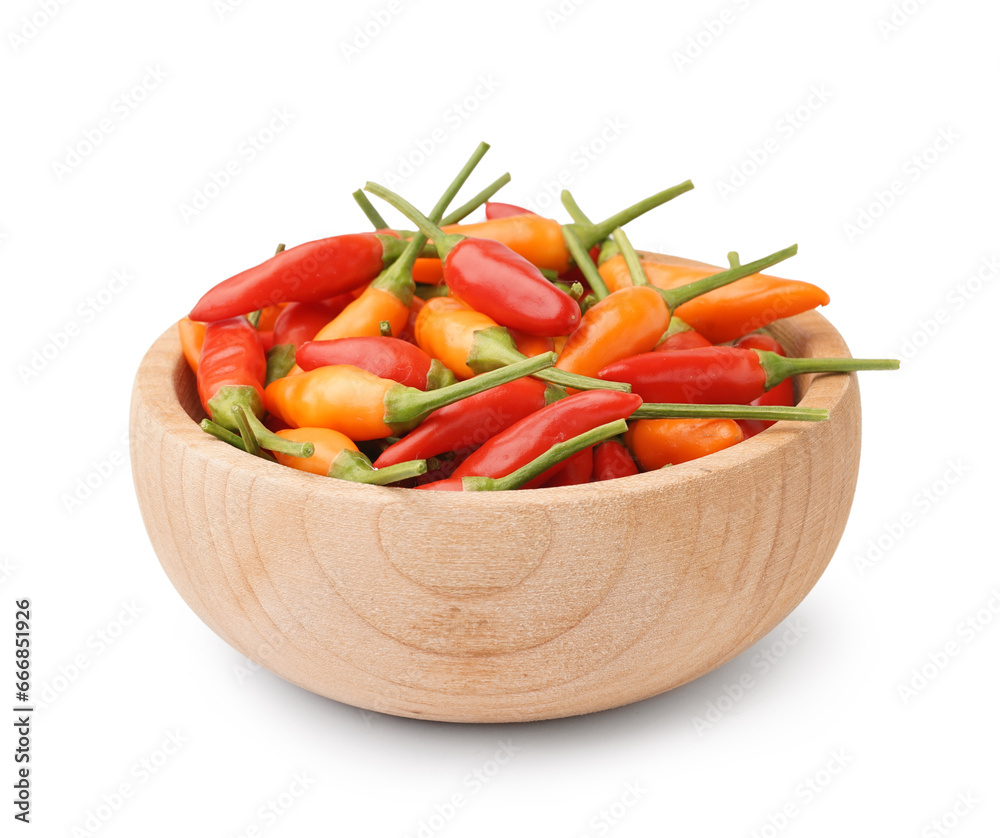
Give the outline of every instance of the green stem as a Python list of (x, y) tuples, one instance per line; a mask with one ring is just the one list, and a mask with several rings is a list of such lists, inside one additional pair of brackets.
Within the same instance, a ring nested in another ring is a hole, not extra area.
[(616, 228), (612, 233), (612, 238), (619, 247), (627, 266), (633, 286), (640, 285), (650, 285), (649, 281), (638, 254), (627, 237), (622, 228)]
[[(473, 342), (465, 363), (477, 374), (499, 369), (524, 360), (526, 356), (519, 352), (508, 330), (503, 327), (492, 327), (473, 332)], [(564, 387), (570, 387), (581, 390), (606, 389), (628, 392), (632, 391), (630, 385), (587, 377), (551, 367), (534, 374), (535, 378)]]
[(687, 418), (710, 418), (753, 419), (773, 421), (785, 420), (808, 421), (825, 421), (828, 417), (827, 409), (774, 406), (672, 404), (664, 403), (644, 403), (628, 418), (632, 420), (645, 419)]
[(328, 473), (329, 477), (367, 484), (386, 485), (422, 475), (428, 470), (426, 460), (415, 460), (403, 462), (379, 469), (375, 469), (368, 457), (360, 452), (344, 449), (332, 462)]
[(440, 221), (442, 227), (458, 223), (489, 200), (504, 186), (511, 180), (510, 174), (506, 173), (465, 203), (451, 212)]
[(296, 349), (293, 344), (281, 344), (272, 347), (268, 352), (266, 358), (266, 370), (265, 387), (280, 378), (284, 378), (295, 365)]
[(454, 384), (458, 381), (453, 372), (445, 366), (437, 359), (432, 359), (431, 365), (427, 375), (426, 390), (434, 390)]
[(422, 391), (397, 384), (388, 390), (384, 399), (385, 412), (383, 421), (400, 435), (417, 424), (433, 411), (470, 396), (523, 377), (532, 375), (547, 367), (551, 367), (557, 359), (556, 353), (552, 352), (530, 358), (446, 387), (431, 391)]
[(571, 225), (586, 250), (609, 236), (614, 229), (622, 226), (651, 210), (694, 188), (693, 183), (689, 180), (644, 199), (598, 223), (585, 223), (575, 222)]
[(242, 406), (237, 404), (231, 408), (235, 423), (239, 431), (244, 443), (246, 452), (254, 456), (261, 456), (261, 449), (251, 428), (247, 418), (248, 413)]
[(354, 199), (376, 230), (382, 230), (389, 229), (389, 225), (360, 188), (351, 194)]
[(577, 436), (554, 445), (546, 452), (520, 468), (501, 478), (471, 476), (463, 478), (463, 490), (468, 491), (497, 491), (518, 489), (545, 472), (583, 450), (625, 432), (627, 428), (626, 420), (618, 420), (597, 427)]
[(383, 320), (379, 322), (379, 328), (380, 336), (385, 337), (392, 337), (392, 332), (391, 323), (387, 320)]
[(730, 251), (727, 255), (728, 262), (730, 267), (735, 268), (740, 266), (740, 260), (739, 255), (737, 251)]
[(584, 247), (577, 234), (573, 225), (563, 225), (561, 229), (565, 243), (570, 254), (588, 282), (595, 296), (599, 300), (609, 295), (608, 288), (589, 255), (588, 249)]
[(242, 451), (246, 451), (246, 447), (241, 437), (235, 434), (218, 424), (206, 418), (200, 424), (201, 429), (206, 432)]
[(430, 285), (424, 284), (418, 285), (414, 294), (424, 300), (428, 300), (436, 297), (449, 296), (450, 290), (446, 284), (442, 283), (435, 285)]
[(212, 420), (232, 432), (240, 432), (233, 414), (233, 407), (238, 405), (242, 407), (249, 413), (256, 415), (263, 415), (264, 411), (263, 403), (257, 390), (249, 385), (223, 385), (208, 402), (209, 415)]
[(591, 226), (592, 222), (579, 206), (576, 200), (568, 190), (563, 190), (560, 197), (563, 205), (574, 222), (580, 224)]
[(599, 267), (622, 252), (616, 242), (612, 239), (609, 239), (602, 244), (597, 263)]
[(667, 330), (664, 333), (659, 342), (661, 343), (674, 335), (694, 330), (690, 325), (680, 318), (675, 315), (669, 321)]
[(443, 259), (452, 248), (466, 237), (456, 235), (446, 236), (440, 228), (430, 219), (419, 212), (414, 206), (397, 194), (373, 182), (367, 182), (365, 190), (383, 199), (414, 223), (424, 237), (433, 239), (439, 257)]
[(255, 415), (243, 413), (242, 408), (233, 408), (242, 412), (246, 421), (248, 430), (258, 447), (295, 457), (306, 458), (313, 456), (315, 449), (312, 442), (297, 442), (289, 440), (271, 432)]
[(754, 262), (727, 270), (669, 290), (661, 290), (661, 294), (672, 312), (680, 306), (694, 298), (761, 271), (789, 258), (797, 253), (797, 245), (791, 246)]
[(845, 372), (871, 370), (895, 370), (899, 368), (899, 361), (894, 359), (815, 358), (788, 358), (769, 351), (754, 350), (760, 358), (760, 365), (766, 374), (765, 389), (769, 390), (788, 377), (803, 374), (834, 372)]

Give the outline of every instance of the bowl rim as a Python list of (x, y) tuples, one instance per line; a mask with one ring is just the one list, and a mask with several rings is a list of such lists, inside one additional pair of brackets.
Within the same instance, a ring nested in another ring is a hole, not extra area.
[[(143, 358), (137, 371), (133, 393), (133, 407), (147, 411), (146, 420), (155, 420), (165, 432), (185, 446), (185, 454), (248, 473), (256, 479), (294, 485), (302, 491), (329, 491), (343, 494), (345, 498), (398, 500), (403, 497), (434, 507), (452, 508), (479, 504), (500, 505), (542, 501), (547, 505), (565, 502), (577, 504), (609, 492), (609, 486), (621, 493), (669, 491), (692, 480), (707, 478), (722, 470), (753, 465), (758, 459), (779, 455), (786, 446), (795, 445), (799, 436), (820, 428), (826, 423), (781, 421), (746, 441), (702, 458), (661, 469), (601, 482), (509, 492), (427, 492), (398, 487), (352, 483), (298, 470), (246, 454), (204, 432), (182, 403), (178, 384), (192, 374), (182, 354), (176, 322), (155, 341)], [(799, 336), (798, 354), (810, 357), (849, 357), (849, 351), (841, 335), (826, 318), (813, 310), (773, 323), (766, 329), (784, 343), (781, 336)], [(796, 391), (802, 394), (798, 406), (828, 409), (831, 421), (848, 395), (855, 372), (796, 376)]]

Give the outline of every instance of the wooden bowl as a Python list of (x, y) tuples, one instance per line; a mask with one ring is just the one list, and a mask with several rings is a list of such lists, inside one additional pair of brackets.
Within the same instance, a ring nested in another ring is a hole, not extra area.
[[(855, 374), (804, 376), (797, 383), (803, 406), (828, 408), (831, 417), (824, 423), (781, 422), (744, 443), (697, 461), (606, 483), (505, 493), (437, 493), (353, 484), (301, 472), (254, 458), (203, 433), (196, 424), (203, 414), (173, 327), (151, 347), (138, 370), (132, 399), (130, 445), (136, 492), (151, 542), (170, 580), (201, 620), (239, 652), (296, 685), (351, 705), (401, 716), (461, 722), (508, 722), (563, 717), (611, 708), (657, 695), (698, 677), (736, 656), (782, 621), (817, 582), (842, 536), (855, 488), (860, 452), (860, 395)], [(848, 356), (843, 339), (821, 315), (811, 312), (773, 324), (772, 332), (792, 355)]]

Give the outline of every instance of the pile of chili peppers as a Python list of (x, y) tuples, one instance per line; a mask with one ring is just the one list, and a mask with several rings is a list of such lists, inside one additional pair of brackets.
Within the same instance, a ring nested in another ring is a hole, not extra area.
[[(308, 472), (358, 482), (436, 490), (473, 491), (564, 486), (619, 478), (696, 459), (737, 444), (781, 420), (822, 421), (826, 411), (795, 407), (793, 375), (898, 367), (893, 360), (787, 358), (780, 344), (762, 329), (772, 322), (828, 303), (828, 295), (817, 286), (760, 273), (795, 254), (795, 245), (747, 264), (731, 252), (727, 269), (717, 270), (683, 261), (642, 260), (623, 231), (624, 224), (694, 188), (688, 180), (594, 224), (566, 191), (562, 200), (573, 221), (565, 225), (516, 206), (489, 201), (510, 178), (506, 174), (447, 216), (445, 212), (489, 147), (482, 143), (427, 215), (385, 188), (370, 182), (365, 189), (407, 216), (416, 231), (391, 229), (361, 189), (354, 196), (376, 231), (328, 237), (278, 251), (273, 257), (214, 286), (178, 325), (184, 354), (196, 377), (207, 432), (251, 454)], [(459, 223), (484, 203), (485, 222)]]

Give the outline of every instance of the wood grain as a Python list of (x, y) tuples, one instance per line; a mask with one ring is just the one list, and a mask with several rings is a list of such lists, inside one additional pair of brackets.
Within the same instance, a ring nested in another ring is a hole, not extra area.
[[(747, 442), (700, 460), (612, 482), (511, 493), (435, 493), (352, 484), (308, 474), (250, 457), (206, 435), (196, 426), (202, 412), (173, 327), (150, 348), (137, 373), (132, 400), (130, 445), (137, 496), (153, 547), (173, 585), (202, 620), (239, 652), (301, 687), (351, 705), (403, 716), (462, 722), (526, 721), (594, 712), (653, 696), (692, 680), (736, 656), (784, 619), (812, 588), (829, 561), (843, 532), (856, 483), (860, 448), (860, 402), (855, 374), (804, 376), (797, 384), (802, 406), (829, 408), (827, 423), (780, 423)], [(772, 331), (792, 354), (821, 357), (848, 355), (843, 339), (820, 314), (808, 313), (773, 324)]]

